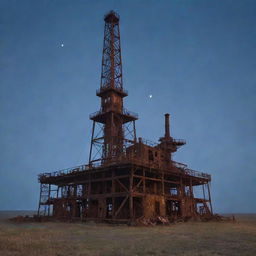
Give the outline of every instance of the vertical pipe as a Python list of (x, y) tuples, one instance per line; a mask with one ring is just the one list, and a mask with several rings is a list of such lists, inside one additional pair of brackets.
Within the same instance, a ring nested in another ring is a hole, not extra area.
[(165, 115), (165, 138), (170, 138), (170, 123), (169, 116), (170, 116), (167, 112)]

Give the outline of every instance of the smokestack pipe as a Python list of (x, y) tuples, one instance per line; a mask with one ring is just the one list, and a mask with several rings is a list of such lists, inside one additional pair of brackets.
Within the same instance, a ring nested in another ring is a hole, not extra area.
[(165, 138), (170, 138), (170, 126), (169, 115), (170, 117), (169, 113), (166, 113), (165, 116)]

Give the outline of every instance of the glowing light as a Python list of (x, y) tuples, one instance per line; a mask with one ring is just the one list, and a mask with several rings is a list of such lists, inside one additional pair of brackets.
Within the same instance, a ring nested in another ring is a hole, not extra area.
[(64, 47), (64, 44), (62, 42), (61, 47)]
[(151, 99), (153, 97), (150, 93), (149, 98)]

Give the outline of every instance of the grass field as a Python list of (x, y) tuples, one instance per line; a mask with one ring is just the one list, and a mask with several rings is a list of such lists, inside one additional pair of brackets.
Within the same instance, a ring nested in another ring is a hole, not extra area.
[(0, 212), (0, 255), (9, 256), (21, 255), (28, 256), (32, 255), (53, 256), (74, 256), (121, 256), (133, 255), (131, 256), (158, 255), (162, 256), (169, 255), (174, 255), (193, 256), (197, 255), (206, 256), (236, 256), (245, 255), (252, 256), (256, 255), (256, 214), (236, 215), (237, 223), (227, 223), (209, 222), (205, 223), (197, 222), (191, 222), (175, 224), (168, 226), (142, 227), (129, 227), (124, 225), (116, 226), (112, 226), (100, 224), (88, 223), (23, 223), (19, 224), (10, 222), (6, 220), (7, 217), (20, 214), (15, 212)]

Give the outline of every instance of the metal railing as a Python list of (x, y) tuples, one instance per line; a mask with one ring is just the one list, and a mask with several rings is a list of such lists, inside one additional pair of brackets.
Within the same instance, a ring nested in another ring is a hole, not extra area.
[(48, 172), (42, 173), (38, 175), (38, 177), (39, 179), (44, 178), (55, 177), (64, 175), (74, 173), (80, 172), (84, 171), (89, 170), (89, 165), (81, 165), (79, 166), (74, 167), (58, 170), (59, 171)]
[[(124, 108), (123, 107), (122, 114), (133, 117), (138, 118), (138, 114), (134, 112), (128, 110)], [(93, 113), (89, 115), (89, 117), (90, 119), (96, 117), (94, 116), (100, 115), (106, 113), (106, 112), (101, 109), (100, 110)], [(113, 111), (115, 111), (114, 109)]]
[[(102, 166), (104, 166), (104, 162), (103, 164), (99, 159), (99, 161), (94, 163), (90, 165), (82, 165), (74, 167), (63, 169), (57, 171), (51, 172), (47, 172), (39, 174), (38, 177), (39, 181), (40, 181), (45, 178), (57, 177), (70, 174), (73, 174), (86, 171), (95, 168)], [(150, 167), (158, 168), (162, 168), (161, 167), (160, 163), (148, 163), (143, 160), (138, 158), (131, 155), (128, 155), (124, 152), (120, 157), (114, 158), (110, 161), (109, 160), (108, 164), (130, 163), (146, 165)], [(191, 176), (211, 180), (211, 175), (201, 172), (197, 171), (187, 168), (187, 165), (178, 162), (172, 161), (172, 164), (185, 174), (189, 176)], [(143, 139), (143, 143), (152, 146), (152, 142)]]
[(183, 170), (185, 174), (191, 176), (195, 177), (204, 178), (210, 180), (211, 180), (211, 175), (209, 175), (209, 174), (197, 171), (187, 168), (187, 165), (177, 162), (173, 161), (173, 164), (178, 168)]
[(171, 162), (173, 163), (175, 167), (184, 169), (187, 168), (187, 165), (179, 162), (173, 161)]
[(186, 141), (183, 139), (173, 139), (173, 142), (179, 144), (186, 144)]
[(89, 116), (90, 119), (95, 117), (95, 116), (99, 115), (103, 113), (102, 110), (101, 110), (94, 112), (91, 114)]
[(138, 114), (134, 112), (128, 110), (124, 108), (123, 109), (123, 114), (126, 115), (131, 116), (137, 118), (138, 118)]
[(152, 141), (147, 139), (141, 138), (142, 143), (149, 146), (154, 147), (158, 145), (156, 142)]
[(197, 171), (186, 168), (184, 170), (185, 174), (189, 175), (190, 176), (201, 178), (205, 178), (206, 179), (211, 180), (211, 175), (209, 175), (209, 174)]

